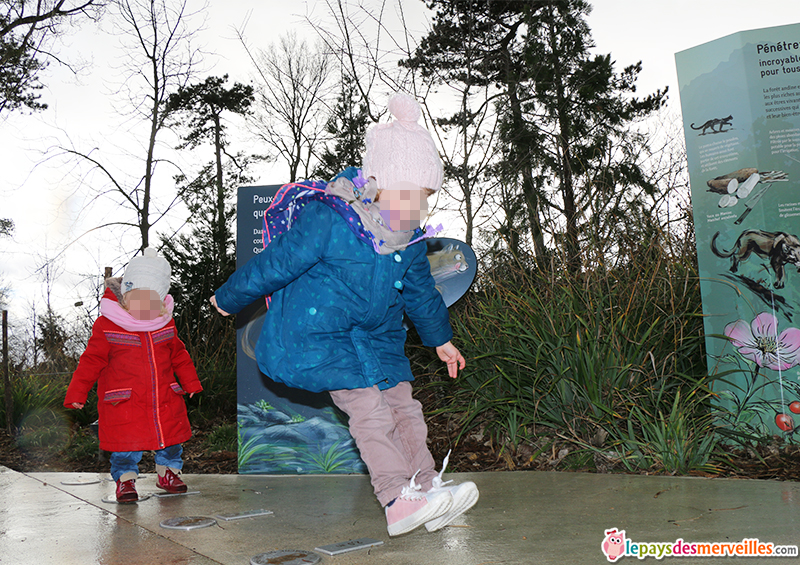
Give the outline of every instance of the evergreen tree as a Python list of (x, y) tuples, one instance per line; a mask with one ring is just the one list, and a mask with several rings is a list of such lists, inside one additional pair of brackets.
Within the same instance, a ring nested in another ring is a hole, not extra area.
[(618, 74), (609, 55), (591, 55), (593, 45), (586, 19), (590, 9), (586, 0), (484, 2), (476, 0), (431, 0), (426, 4), (437, 12), (432, 29), (415, 55), (415, 62), (444, 84), (457, 79), (491, 90), (485, 98), (494, 99), (500, 136), (499, 157), (492, 168), (503, 189), (516, 189), (513, 193), (500, 192), (497, 198), (501, 210), (518, 210), (521, 204), (527, 212), (527, 229), (507, 222), (515, 220), (508, 217), (497, 233), (529, 233), (539, 265), (549, 264), (546, 243), (560, 251), (570, 272), (580, 271), (582, 245), (591, 237), (611, 238), (630, 209), (640, 216), (642, 199), (654, 191), (641, 169), (641, 155), (647, 140), (635, 132), (635, 123), (664, 105), (666, 92), (659, 91), (642, 99), (634, 98), (636, 78), (642, 65), (631, 65)]
[[(183, 137), (183, 142), (177, 149), (193, 149), (204, 143), (211, 143), (214, 149), (213, 180), (210, 186), (214, 187), (213, 207), (215, 212), (215, 218), (210, 219), (214, 237), (213, 259), (221, 263), (227, 262), (227, 242), (230, 237), (225, 218), (226, 200), (228, 196), (224, 182), (223, 155), (236, 165), (237, 158), (228, 154), (225, 124), (222, 117), (223, 113), (230, 113), (244, 116), (249, 114), (254, 98), (253, 87), (236, 83), (229, 90), (223, 87), (228, 78), (226, 74), (222, 77), (209, 77), (199, 84), (183, 87), (169, 97), (165, 110), (174, 118), (188, 117), (187, 132)], [(185, 187), (190, 200), (194, 199), (195, 208), (203, 204), (208, 193), (201, 181), (208, 172), (207, 167), (196, 180)]]
[[(212, 311), (208, 300), (235, 270), (235, 242), (233, 232), (235, 209), (231, 197), (236, 187), (251, 181), (244, 172), (230, 164), (224, 171), (224, 193), (226, 200), (223, 221), (225, 238), (224, 245), (225, 251), (220, 258), (218, 250), (219, 242), (218, 215), (212, 199), (203, 196), (214, 190), (216, 173), (214, 165), (207, 165), (194, 179), (183, 187), (184, 197), (190, 213), (188, 221), (189, 232), (173, 237), (160, 236), (162, 251), (172, 266), (172, 280), (171, 293), (175, 301), (174, 317), (180, 334), (193, 358), (197, 362), (220, 356), (228, 362), (233, 362), (235, 351), (233, 327), (230, 319), (222, 317)], [(247, 161), (244, 157), (239, 156), (239, 165)]]
[(350, 85), (350, 80), (345, 76), (341, 82), (341, 90), (332, 113), (325, 126), (325, 131), (330, 137), (333, 142), (333, 148), (326, 144), (322, 153), (318, 156), (319, 162), (312, 174), (313, 179), (329, 180), (348, 166), (360, 166), (365, 146), (365, 139), (366, 131), (371, 122), (367, 107), (358, 94)]
[(205, 165), (192, 180), (180, 176), (176, 179), (189, 212), (190, 233), (173, 238), (162, 237), (163, 249), (173, 268), (173, 296), (176, 302), (175, 320), (193, 355), (210, 355), (216, 352), (235, 352), (235, 347), (224, 341), (230, 338), (230, 332), (220, 331), (230, 325), (210, 311), (208, 299), (235, 269), (233, 222), (235, 216), (234, 191), (237, 186), (250, 181), (245, 170), (256, 157), (230, 153), (223, 114), (248, 115), (253, 99), (253, 87), (235, 83), (230, 89), (224, 86), (227, 79), (227, 75), (220, 77), (209, 77), (201, 83), (181, 88), (169, 97), (167, 110), (172, 120), (183, 119), (180, 127), (185, 130), (179, 149), (196, 149), (199, 145), (211, 143), (215, 160)]
[(519, 135), (536, 141), (529, 146), (527, 154), (535, 169), (535, 183), (543, 189), (549, 212), (554, 220), (550, 224), (570, 273), (577, 273), (581, 268), (581, 252), (588, 239), (612, 237), (629, 210), (638, 206), (636, 189), (642, 190), (644, 195), (652, 195), (655, 187), (648, 182), (641, 166), (641, 154), (647, 140), (634, 131), (635, 122), (658, 110), (666, 101), (666, 92), (659, 91), (643, 99), (634, 98), (636, 80), (642, 64), (632, 65), (617, 73), (610, 55), (591, 55), (590, 51), (594, 46), (586, 20), (590, 9), (585, 0), (569, 0), (550, 3), (528, 17), (524, 54), (526, 80), (521, 86), (521, 115), (505, 114), (501, 133), (505, 142), (512, 141)]
[(34, 345), (37, 351), (43, 355), (34, 370), (47, 374), (58, 373), (67, 373), (73, 371), (77, 365), (77, 358), (69, 351), (71, 339), (64, 320), (48, 306), (44, 315), (39, 317), (37, 321), (37, 334)]
[[(446, 146), (442, 155), (445, 168), (445, 177), (449, 182), (445, 189), (457, 201), (466, 229), (465, 237), (468, 244), (473, 244), (473, 232), (481, 224), (477, 220), (486, 210), (490, 202), (498, 209), (517, 209), (517, 205), (504, 200), (505, 188), (497, 173), (493, 156), (497, 133), (495, 103), (512, 98), (513, 81), (507, 81), (508, 70), (502, 62), (510, 59), (506, 53), (516, 46), (515, 37), (524, 11), (536, 8), (529, 2), (502, 2), (434, 0), (426, 3), (436, 14), (431, 32), (423, 39), (410, 58), (400, 61), (401, 65), (417, 71), (428, 84), (426, 89), (434, 91), (444, 90), (454, 97), (454, 113), (433, 120), (433, 125), (441, 130)], [(502, 227), (491, 231), (504, 238), (507, 245), (516, 251), (519, 238), (509, 238), (513, 231)]]
[[(35, 52), (26, 42), (13, 36), (0, 36), (0, 111), (5, 110), (11, 111), (23, 108), (33, 111), (46, 109), (47, 105), (39, 101), (40, 97), (39, 91), (44, 87), (38, 81), (38, 74), (46, 67), (46, 63), (36, 58)], [(0, 26), (4, 22), (0, 18)]]
[[(449, 88), (456, 83), (463, 95), (460, 112), (449, 118), (449, 122), (459, 128), (465, 147), (475, 143), (481, 129), (495, 131), (499, 113), (521, 114), (518, 90), (523, 80), (524, 69), (522, 51), (526, 20), (544, 4), (525, 0), (511, 0), (504, 2), (487, 2), (483, 0), (429, 0), (425, 4), (436, 13), (432, 28), (412, 57), (402, 64), (421, 71), (423, 76)], [(501, 215), (493, 215), (502, 223), (493, 233), (493, 237), (502, 237), (514, 257), (520, 255), (521, 235), (529, 232), (536, 256), (542, 261), (545, 254), (544, 238), (539, 215), (539, 193), (533, 179), (533, 169), (525, 154), (532, 140), (520, 135), (499, 156), (485, 158), (478, 169), (468, 159), (454, 165), (448, 173), (456, 175), (464, 193), (464, 204), (468, 206), (476, 188), (485, 192), (488, 185), (494, 187), (494, 194), (487, 195)], [(527, 212), (525, 225), (519, 225), (519, 210)], [(472, 98), (477, 98), (481, 105), (474, 111), (469, 105)], [(509, 169), (514, 172), (513, 179), (503, 173)], [(509, 188), (518, 187), (518, 192), (510, 193)], [(510, 210), (514, 214), (502, 216)], [(494, 108), (494, 115), (487, 115)]]
[(4, 0), (0, 12), (0, 114), (4, 111), (14, 111), (22, 108), (32, 111), (39, 111), (48, 107), (40, 101), (40, 92), (43, 87), (39, 81), (39, 75), (47, 67), (47, 58), (59, 60), (48, 48), (50, 37), (59, 35), (61, 31), (60, 23), (86, 16), (92, 16), (103, 3), (93, 0), (71, 2), (67, 0)]

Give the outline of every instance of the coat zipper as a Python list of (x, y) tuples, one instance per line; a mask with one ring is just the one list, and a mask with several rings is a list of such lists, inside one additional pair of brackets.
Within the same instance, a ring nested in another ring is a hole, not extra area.
[(165, 446), (163, 440), (162, 425), (160, 415), (160, 405), (158, 381), (158, 368), (155, 356), (155, 347), (152, 339), (152, 335), (148, 332), (147, 337), (150, 360), (152, 368), (151, 375), (151, 382), (153, 387), (155, 402), (154, 410), (155, 422), (155, 429), (158, 443), (162, 450)]

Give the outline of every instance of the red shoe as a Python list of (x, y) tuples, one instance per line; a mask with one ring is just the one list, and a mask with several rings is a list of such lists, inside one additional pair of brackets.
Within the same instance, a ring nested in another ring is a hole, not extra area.
[(125, 481), (116, 481), (116, 499), (118, 503), (126, 504), (127, 503), (136, 503), (139, 499), (135, 486), (135, 479), (130, 479)]
[(183, 493), (187, 492), (187, 486), (171, 469), (167, 469), (164, 476), (158, 476), (157, 482), (157, 486), (162, 489), (174, 494)]

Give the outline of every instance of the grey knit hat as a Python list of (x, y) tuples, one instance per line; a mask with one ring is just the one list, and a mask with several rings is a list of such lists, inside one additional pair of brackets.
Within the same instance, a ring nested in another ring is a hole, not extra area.
[(144, 250), (143, 255), (132, 258), (126, 268), (122, 281), (122, 294), (137, 289), (147, 289), (156, 291), (163, 302), (170, 289), (171, 267), (164, 257), (159, 257), (155, 249), (149, 247)]

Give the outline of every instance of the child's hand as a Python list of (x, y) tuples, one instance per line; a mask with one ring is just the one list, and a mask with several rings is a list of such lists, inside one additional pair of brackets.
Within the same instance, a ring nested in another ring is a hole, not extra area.
[(224, 316), (228, 316), (231, 315), (227, 312), (218, 307), (215, 296), (212, 296), (209, 300), (210, 302), (219, 313)]
[(466, 361), (457, 348), (449, 341), (441, 346), (436, 347), (436, 351), (439, 358), (447, 364), (449, 376), (452, 378), (456, 378), (459, 369), (464, 369), (466, 365)]
[(72, 405), (72, 407), (76, 409), (80, 409), (84, 408), (85, 404), (83, 403), (73, 402)]

